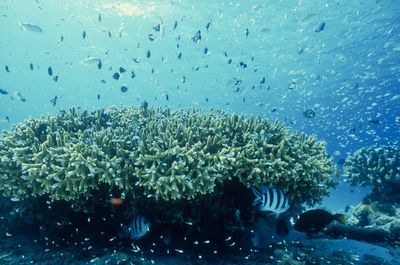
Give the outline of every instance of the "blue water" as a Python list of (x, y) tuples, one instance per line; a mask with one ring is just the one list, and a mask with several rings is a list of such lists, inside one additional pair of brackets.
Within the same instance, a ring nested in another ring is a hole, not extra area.
[[(217, 108), (249, 116), (259, 115), (282, 121), (294, 130), (303, 131), (325, 141), (329, 152), (335, 160), (344, 159), (360, 147), (375, 145), (399, 145), (400, 126), (400, 6), (397, 0), (329, 1), (282, 0), (278, 1), (88, 1), (2, 0), (0, 4), (0, 88), (7, 91), (7, 95), (0, 95), (0, 129), (5, 130), (29, 117), (38, 117), (76, 106), (92, 110), (111, 106), (138, 105), (145, 100), (152, 106), (167, 106), (173, 109), (191, 107), (203, 109)], [(339, 209), (359, 203), (368, 191), (358, 187), (350, 188), (343, 182), (322, 204), (328, 208)], [(43, 33), (21, 29), (21, 22), (39, 26)], [(96, 64), (88, 65), (82, 62), (89, 57), (99, 58), (103, 64), (100, 70)], [(307, 108), (315, 111), (315, 118), (307, 118), (302, 114)], [(126, 70), (117, 81), (112, 77), (121, 66)], [(201, 41), (193, 41), (197, 31), (201, 31)], [(121, 86), (129, 87), (125, 93), (121, 92)], [(48, 74), (49, 66), (53, 71), (53, 77)], [(57, 96), (56, 106), (50, 100)], [(27, 100), (23, 103), (16, 93)], [(57, 82), (52, 79), (56, 74), (59, 78)]]

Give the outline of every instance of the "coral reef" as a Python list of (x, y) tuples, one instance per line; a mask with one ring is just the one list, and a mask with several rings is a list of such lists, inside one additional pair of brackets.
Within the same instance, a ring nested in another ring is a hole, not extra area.
[(167, 203), (179, 203), (183, 201), (191, 201), (222, 190), (222, 184), (235, 178), (247, 187), (265, 184), (278, 187), (285, 191), (293, 204), (307, 203), (311, 205), (320, 201), (335, 184), (332, 178), (335, 168), (325, 149), (324, 143), (311, 136), (300, 133), (292, 133), (279, 122), (271, 123), (262, 118), (247, 118), (219, 111), (203, 114), (196, 110), (178, 110), (126, 107), (119, 109), (113, 108), (91, 112), (73, 108), (68, 111), (61, 111), (58, 115), (26, 120), (22, 123), (14, 125), (12, 129), (4, 134), (0, 141), (0, 190), (6, 196), (19, 200), (40, 196), (48, 197), (52, 201), (62, 200), (78, 203), (92, 200), (96, 201), (116, 190), (125, 194), (127, 200), (139, 202), (145, 200), (149, 200)]
[(349, 225), (353, 225), (359, 227), (364, 227), (384, 230), (388, 235), (387, 237), (389, 242), (396, 245), (400, 245), (400, 205), (398, 204), (377, 202), (374, 202), (370, 204), (365, 204), (361, 203), (351, 209), (349, 216), (347, 220)]
[(348, 175), (348, 180), (352, 185), (371, 186), (372, 188), (372, 192), (370, 196), (365, 199), (370, 201), (400, 202), (400, 148), (391, 146), (383, 146), (381, 147), (367, 147), (359, 149), (352, 155), (347, 158), (344, 165), (344, 170)]

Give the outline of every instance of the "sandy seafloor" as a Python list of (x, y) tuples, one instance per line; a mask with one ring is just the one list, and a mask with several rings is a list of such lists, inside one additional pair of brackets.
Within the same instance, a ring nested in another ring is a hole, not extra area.
[(391, 264), (400, 264), (400, 249), (393, 246), (381, 244), (377, 245), (348, 239), (335, 239), (322, 236), (311, 239), (300, 233), (291, 232), (284, 241), (276, 244), (270, 244), (248, 253), (229, 253), (201, 259), (182, 253), (171, 251), (172, 254), (166, 255), (162, 253), (151, 253), (145, 250), (136, 251), (128, 244), (124, 244), (117, 239), (108, 246), (94, 242), (85, 236), (85, 231), (79, 231), (82, 240), (72, 240), (67, 244), (63, 243), (55, 232), (47, 229), (43, 226), (30, 224), (19, 216), (18, 212), (8, 200), (2, 199), (0, 209), (0, 264), (115, 264), (158, 264), (162, 265), (199, 264), (217, 264), (221, 265), (236, 264), (250, 265), (265, 264), (378, 264), (382, 265)]

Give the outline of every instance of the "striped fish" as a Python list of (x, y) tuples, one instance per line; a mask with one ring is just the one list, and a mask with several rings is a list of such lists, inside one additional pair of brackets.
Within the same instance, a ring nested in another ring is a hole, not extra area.
[(144, 217), (140, 215), (135, 215), (131, 221), (128, 226), (122, 226), (119, 235), (122, 238), (133, 240), (135, 241), (144, 236), (150, 229), (150, 224), (145, 217)]
[(287, 197), (282, 190), (276, 188), (264, 186), (260, 186), (259, 190), (253, 186), (252, 189), (255, 198), (253, 202), (254, 207), (258, 205), (258, 211), (268, 211), (274, 213), (276, 218), (282, 213), (289, 209), (289, 201)]

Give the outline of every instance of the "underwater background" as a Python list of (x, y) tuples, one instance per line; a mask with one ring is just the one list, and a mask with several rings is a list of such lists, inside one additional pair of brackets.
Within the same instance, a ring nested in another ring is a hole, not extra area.
[[(347, 158), (362, 147), (392, 147), (399, 151), (400, 121), (400, 3), (394, 0), (336, 1), (251, 1), (100, 1), (1, 0), (0, 5), (0, 130), (10, 131), (12, 126), (29, 118), (58, 114), (60, 110), (75, 107), (90, 111), (104, 108), (130, 106), (141, 107), (145, 101), (150, 108), (165, 107), (175, 110), (192, 108), (207, 113), (210, 109), (221, 110), (248, 118), (262, 116), (271, 121), (279, 120), (294, 132), (303, 132), (325, 142), (327, 151), (338, 171), (333, 177), (338, 184), (320, 204), (313, 206), (341, 213), (359, 204), (371, 192), (371, 185), (349, 186), (343, 167)], [(20, 234), (17, 238), (8, 235), (7, 220), (14, 206), (6, 199), (1, 213), (2, 221), (0, 264), (28, 264), (14, 248), (23, 243), (26, 252), (33, 251), (27, 243), (37, 235), (27, 239)], [(90, 258), (78, 260), (71, 259), (64, 264), (106, 264), (104, 259), (94, 260)], [(335, 264), (375, 264), (346, 256)], [(393, 257), (379, 256), (388, 264), (399, 264), (396, 253), (390, 252)], [(264, 260), (260, 259), (249, 264), (276, 264), (280, 258)], [(48, 255), (36, 264), (62, 264), (51, 261)], [(399, 202), (393, 202), (395, 212), (400, 216)], [(394, 173), (394, 183), (400, 183), (400, 173)], [(369, 245), (356, 250), (354, 256), (368, 249)], [(295, 264), (280, 255), (281, 263)], [(203, 264), (199, 262), (184, 260), (181, 264)], [(207, 264), (223, 264), (221, 260), (212, 260)], [(327, 264), (329, 257), (316, 264)], [(378, 245), (390, 249), (394, 244)], [(392, 169), (399, 172), (399, 162)], [(115, 261), (109, 264), (130, 264)], [(120, 260), (130, 259), (125, 256)]]

